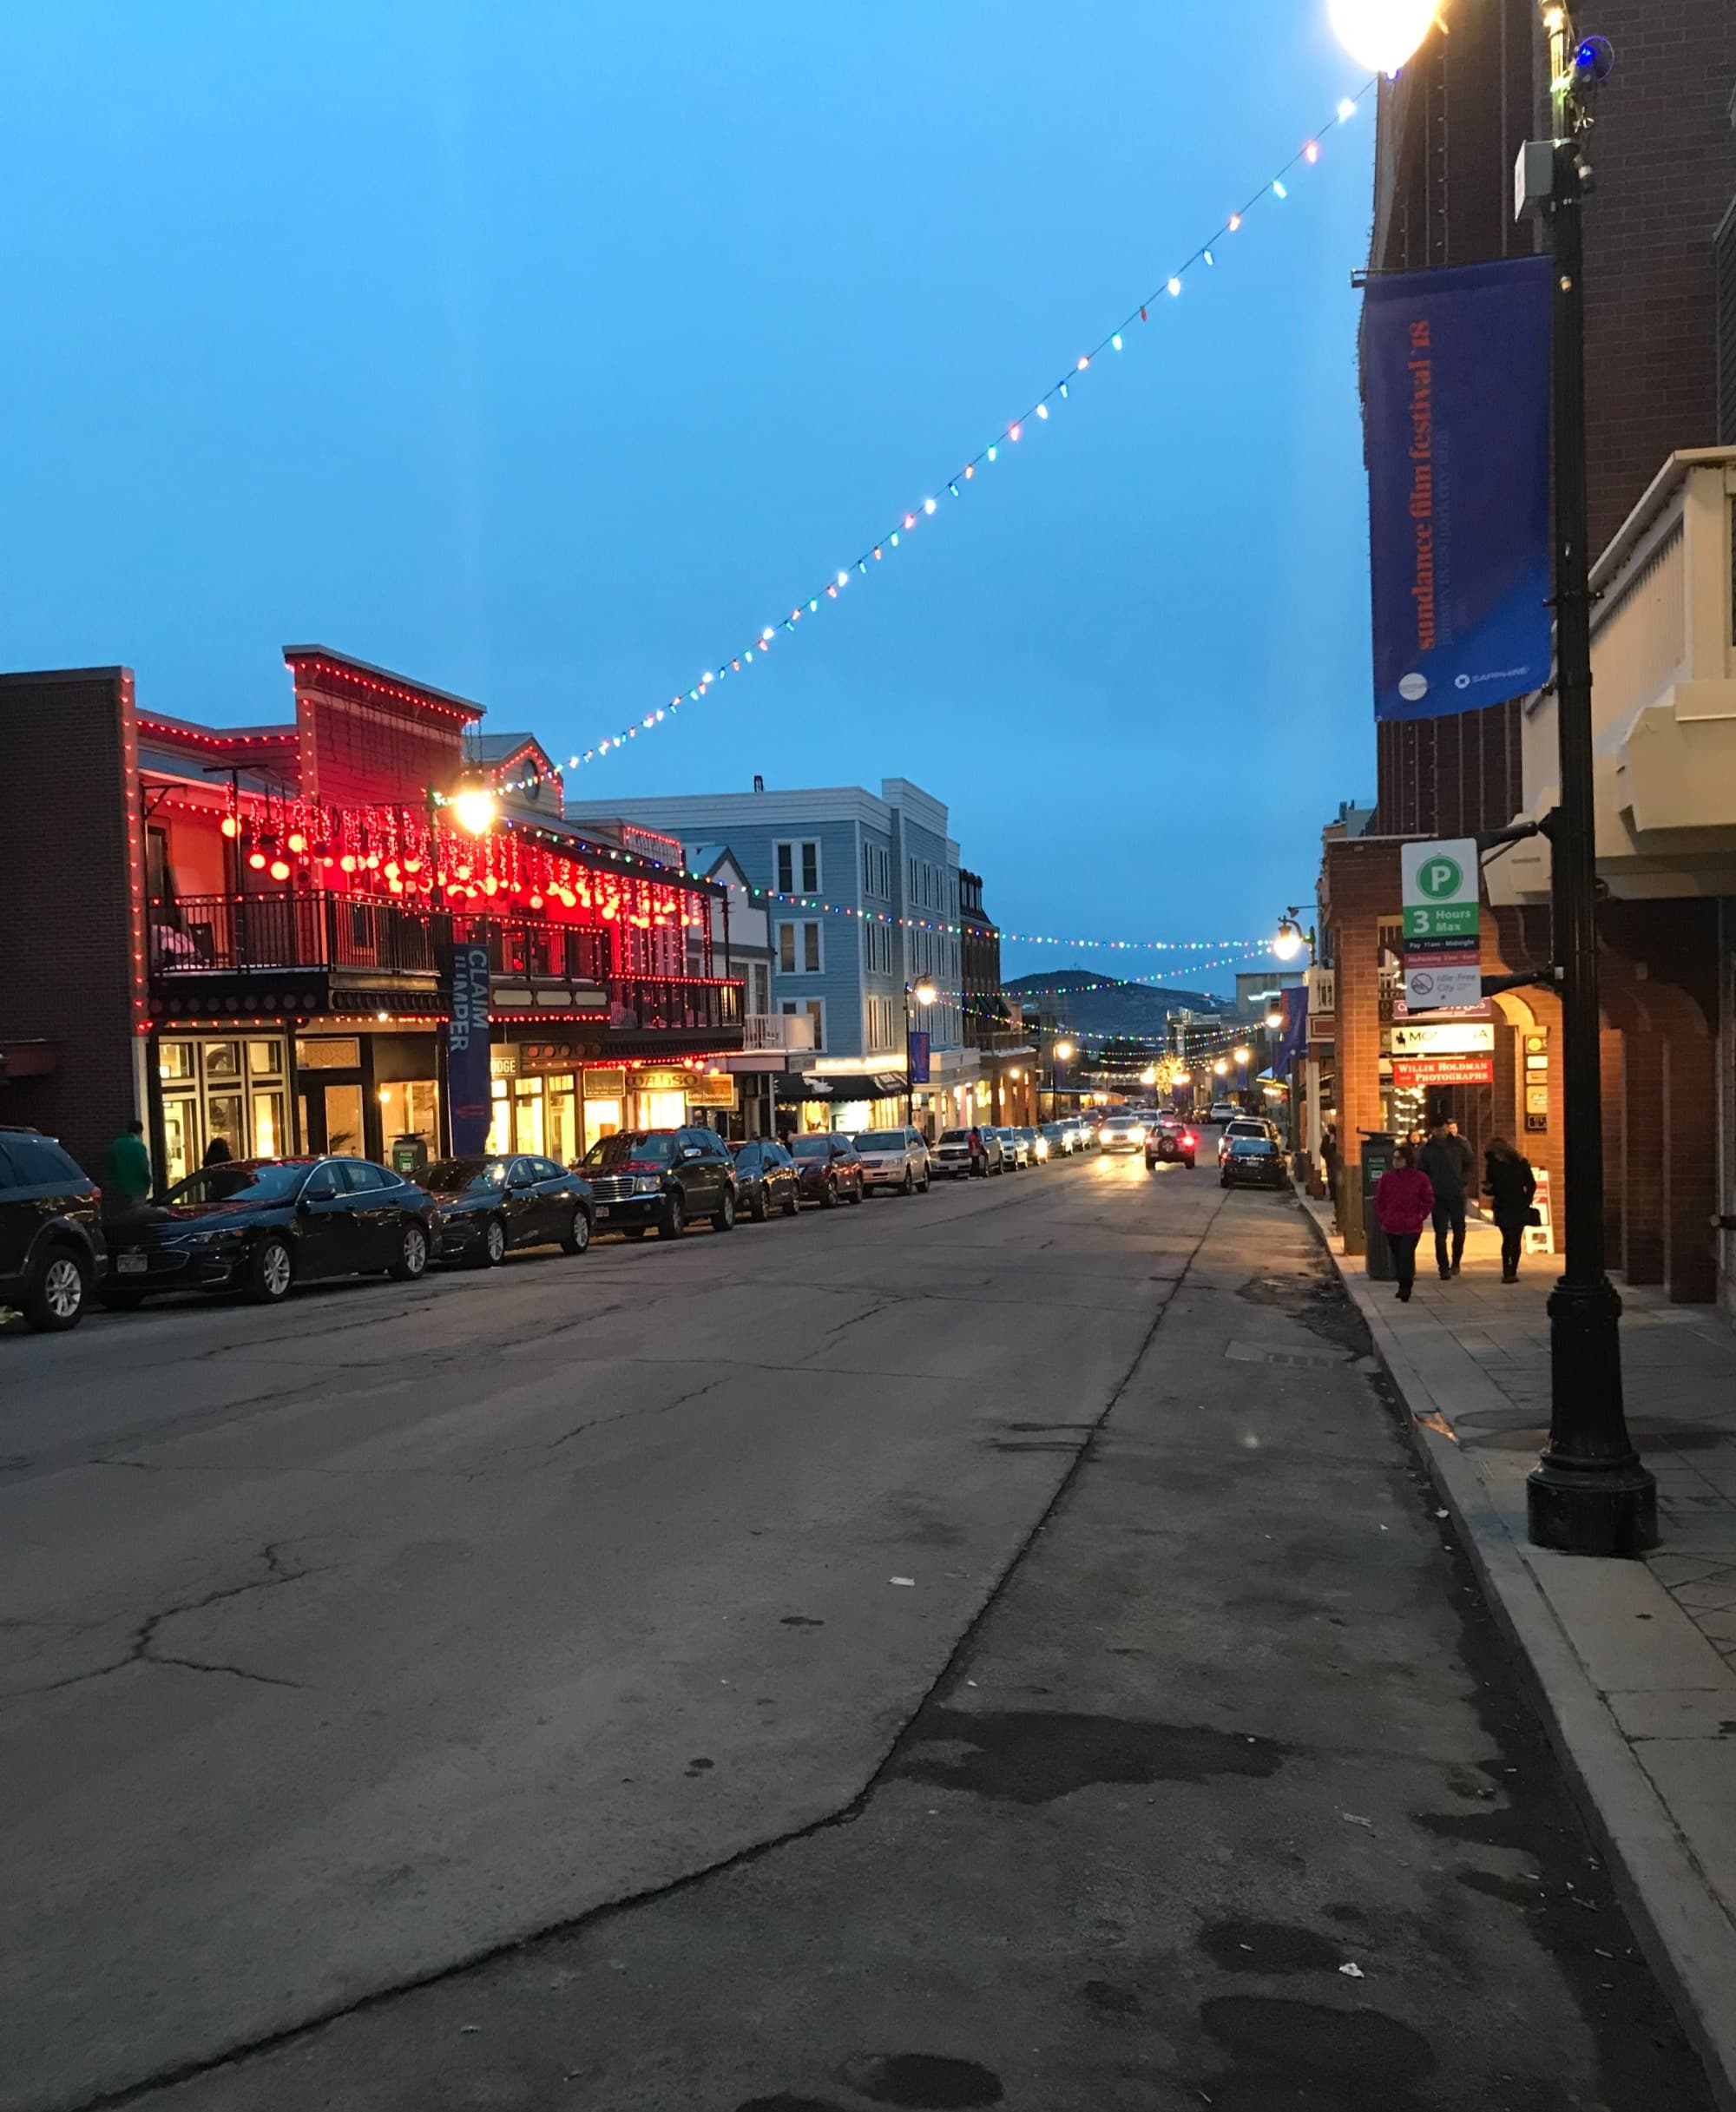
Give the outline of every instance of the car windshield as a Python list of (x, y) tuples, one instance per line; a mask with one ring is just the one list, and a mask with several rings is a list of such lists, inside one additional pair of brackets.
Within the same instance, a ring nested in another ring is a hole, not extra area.
[(584, 1167), (606, 1171), (617, 1169), (630, 1164), (668, 1165), (674, 1161), (675, 1137), (674, 1131), (635, 1132), (622, 1131), (598, 1141), (585, 1155)]
[(1271, 1155), (1275, 1149), (1269, 1138), (1261, 1136), (1242, 1135), (1233, 1138), (1230, 1148), (1232, 1154), (1238, 1156), (1259, 1156)]
[(828, 1156), (834, 1140), (829, 1134), (818, 1134), (797, 1137), (790, 1147), (795, 1156), (806, 1158)]
[(421, 1185), (431, 1190), (449, 1194), (490, 1192), (505, 1187), (508, 1162), (499, 1158), (453, 1158), (433, 1162), (422, 1177)]
[(291, 1200), (299, 1193), (314, 1162), (310, 1161), (253, 1162), (228, 1161), (197, 1172), (168, 1192), (163, 1200), (167, 1206), (195, 1209), (222, 1205), (257, 1205)]
[(897, 1151), (904, 1148), (906, 1140), (904, 1132), (870, 1132), (858, 1134), (854, 1141), (859, 1151)]
[(1264, 1124), (1250, 1118), (1233, 1121), (1227, 1125), (1227, 1133), (1232, 1138), (1261, 1136), (1266, 1134)]
[(938, 1140), (941, 1144), (968, 1144), (970, 1134), (966, 1130), (955, 1128), (943, 1131)]

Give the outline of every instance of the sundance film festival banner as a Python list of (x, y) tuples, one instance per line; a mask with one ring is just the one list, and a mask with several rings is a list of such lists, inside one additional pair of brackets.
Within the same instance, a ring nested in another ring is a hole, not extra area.
[(1365, 339), (1376, 719), (1418, 720), (1483, 707), (1541, 688), (1551, 673), (1549, 441), (1552, 268), (1548, 257), (1529, 257), (1480, 266), (1372, 277), (1366, 285)]

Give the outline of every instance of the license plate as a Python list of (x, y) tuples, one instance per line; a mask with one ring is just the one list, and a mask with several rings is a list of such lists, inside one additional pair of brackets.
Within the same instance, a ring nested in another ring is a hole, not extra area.
[(599, 1221), (607, 1219), (610, 1214), (610, 1206), (607, 1204), (598, 1204), (595, 1207), (595, 1215)]
[(122, 1274), (136, 1274), (147, 1273), (148, 1262), (146, 1255), (141, 1253), (122, 1253), (116, 1257), (116, 1272)]

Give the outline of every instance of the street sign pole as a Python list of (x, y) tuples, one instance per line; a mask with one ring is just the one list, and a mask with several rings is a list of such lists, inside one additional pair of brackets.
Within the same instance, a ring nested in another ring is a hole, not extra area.
[(1563, 1273), (1550, 1296), (1551, 1421), (1549, 1444), (1528, 1481), (1528, 1524), (1532, 1543), (1563, 1552), (1633, 1556), (1657, 1544), (1655, 1483), (1637, 1457), (1625, 1422), (1619, 1327), (1620, 1301), (1606, 1270), (1597, 961), (1587, 442), (1585, 416), (1581, 151), (1571, 120), (1555, 151), (1549, 214), (1555, 265), (1553, 412), (1555, 510), (1554, 582), (1561, 800), (1552, 829), (1555, 943), (1562, 1004), (1565, 1191)]

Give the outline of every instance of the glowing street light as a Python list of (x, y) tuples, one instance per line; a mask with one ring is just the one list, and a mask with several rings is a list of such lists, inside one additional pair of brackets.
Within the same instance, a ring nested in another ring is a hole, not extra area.
[(1056, 1061), (1062, 1063), (1070, 1062), (1077, 1051), (1073, 1042), (1062, 1039), (1054, 1044), (1052, 1054)]
[(472, 835), (479, 837), (488, 832), (496, 819), (496, 806), (494, 793), (485, 787), (471, 786), (460, 791), (450, 802), (454, 815), (461, 827)]
[(1280, 919), (1276, 935), (1272, 942), (1271, 951), (1281, 961), (1291, 961), (1299, 953), (1303, 942), (1303, 934), (1291, 915), (1287, 915)]
[(1395, 74), (1416, 52), (1435, 21), (1441, 0), (1328, 0), (1328, 12), (1335, 34), (1351, 57), (1372, 72)]
[(1147, 1065), (1140, 1073), (1140, 1083), (1146, 1088), (1153, 1087), (1157, 1083), (1158, 1073), (1154, 1065)]
[(937, 1002), (938, 993), (936, 987), (930, 982), (924, 981), (916, 985), (911, 993), (917, 1003), (924, 1007), (930, 1006)]
[(1220, 1077), (1226, 1076), (1230, 1067), (1228, 1062), (1220, 1056), (1214, 1063), (1213, 1068), (1214, 1075)]
[(1266, 1015), (1265, 1024), (1269, 1032), (1276, 1033), (1282, 1030), (1285, 1023), (1285, 1017), (1282, 1011), (1273, 1006)]

